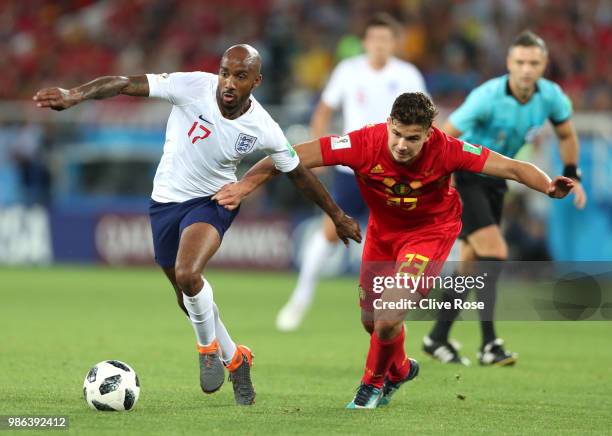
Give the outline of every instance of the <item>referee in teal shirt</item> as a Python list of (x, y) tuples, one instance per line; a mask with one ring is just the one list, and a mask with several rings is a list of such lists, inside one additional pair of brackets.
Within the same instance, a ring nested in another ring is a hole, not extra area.
[[(482, 145), (508, 157), (514, 157), (525, 143), (529, 143), (538, 130), (550, 119), (559, 140), (561, 158), (565, 166), (563, 175), (572, 178), (577, 182), (574, 189), (574, 205), (581, 210), (586, 205), (586, 196), (581, 184), (578, 166), (579, 144), (571, 119), (572, 109), (570, 101), (558, 85), (541, 77), (546, 69), (548, 53), (545, 42), (533, 32), (525, 31), (518, 36), (510, 47), (507, 58), (508, 74), (488, 81), (472, 91), (465, 101), (450, 117), (444, 127), (446, 133), (470, 143)], [(518, 354), (504, 350), (502, 339), (497, 337), (493, 323), (497, 279), (500, 271), (500, 261), (507, 260), (508, 248), (500, 229), (503, 200), (507, 188), (505, 180), (471, 173), (460, 172), (455, 174), (455, 183), (463, 203), (461, 243), (461, 261), (483, 261), (478, 263), (480, 272), (487, 272), (486, 289), (477, 291), (477, 298), (485, 304), (485, 310), (480, 311), (482, 343), (477, 355), (480, 364), (502, 366), (515, 364)], [(449, 332), (458, 310), (445, 310), (439, 312), (437, 321), (429, 335), (424, 338), (423, 350), (441, 362), (469, 364), (469, 360), (460, 356), (457, 344), (449, 342)], [(444, 297), (451, 300), (457, 298), (458, 294), (451, 292)], [(469, 271), (458, 271), (464, 274)]]

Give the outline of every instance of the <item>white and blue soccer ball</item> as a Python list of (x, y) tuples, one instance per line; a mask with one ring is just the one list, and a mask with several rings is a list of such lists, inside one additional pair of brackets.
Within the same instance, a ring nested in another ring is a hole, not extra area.
[(85, 400), (92, 409), (100, 411), (120, 411), (132, 409), (138, 400), (140, 391), (140, 383), (137, 375), (133, 369), (125, 363), (117, 360), (107, 360), (99, 363), (90, 369), (85, 378), (84, 382), (83, 391)]

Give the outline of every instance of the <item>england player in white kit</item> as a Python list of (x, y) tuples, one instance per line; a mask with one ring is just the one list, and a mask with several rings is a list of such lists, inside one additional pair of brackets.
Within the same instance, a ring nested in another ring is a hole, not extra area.
[[(316, 108), (311, 121), (311, 136), (315, 138), (326, 136), (335, 109), (342, 111), (344, 133), (359, 129), (368, 124), (381, 122), (386, 119), (397, 96), (404, 92), (425, 92), (425, 82), (419, 70), (413, 65), (392, 56), (395, 50), (398, 30), (398, 23), (387, 14), (377, 14), (366, 23), (363, 40), (364, 54), (343, 60), (335, 68)], [(322, 228), (307, 243), (297, 283), (289, 300), (279, 313), (276, 322), (277, 328), (282, 331), (292, 331), (298, 328), (311, 305), (314, 295), (320, 269), (332, 253), (338, 241), (331, 221), (324, 217)], [(332, 195), (340, 207), (353, 217), (366, 219), (368, 212), (359, 192), (352, 170), (343, 166), (337, 166), (333, 171), (333, 184)]]
[(273, 159), (278, 170), (286, 173), (298, 187), (332, 217), (337, 226), (339, 237), (348, 243), (348, 238), (361, 241), (358, 224), (340, 210), (316, 178), (300, 164), (299, 159), (278, 125), (250, 94), (261, 82), (261, 59), (256, 50), (248, 45), (237, 45), (228, 49), (222, 59), (218, 76), (202, 72), (103, 77), (73, 89), (49, 88), (39, 91), (34, 98), (38, 106), (59, 110), (66, 109), (88, 99), (102, 99), (121, 94), (165, 99), (173, 105), (168, 121), (163, 154), (155, 176), (150, 208), (150, 214), (156, 261), (162, 268), (174, 287), (179, 305), (189, 318), (195, 331), (200, 365), (200, 386), (205, 393), (212, 393), (220, 389), (225, 378), (224, 367), (229, 371), (237, 404), (248, 405), (254, 403), (255, 393), (250, 376), (252, 353), (248, 348), (233, 342), (221, 320), (215, 304), (211, 285), (202, 275), (204, 268), (219, 246), (238, 210), (229, 211), (217, 204), (213, 195), (223, 186), (236, 181), (236, 166), (245, 155), (260, 149)]
[(225, 119), (217, 104), (211, 104), (215, 99), (218, 79), (217, 75), (205, 72), (189, 72), (166, 74), (147, 74), (149, 96), (164, 99), (174, 104), (167, 123), (164, 151), (155, 176), (152, 198), (157, 203), (182, 202), (197, 198), (213, 196), (224, 184), (236, 182), (236, 168), (241, 159), (249, 153), (260, 150), (271, 156), (274, 160), (278, 169), (283, 172), (290, 172), (298, 165), (299, 160), (279, 126), (253, 97), (247, 112), (235, 119)]

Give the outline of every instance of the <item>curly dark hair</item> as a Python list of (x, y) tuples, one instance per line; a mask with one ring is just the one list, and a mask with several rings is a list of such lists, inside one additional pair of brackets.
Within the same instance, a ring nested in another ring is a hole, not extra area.
[(390, 116), (393, 119), (405, 125), (411, 125), (416, 124), (427, 128), (431, 127), (434, 120), (438, 113), (437, 109), (431, 100), (425, 93), (418, 92), (412, 93), (404, 93), (397, 97), (393, 104)]

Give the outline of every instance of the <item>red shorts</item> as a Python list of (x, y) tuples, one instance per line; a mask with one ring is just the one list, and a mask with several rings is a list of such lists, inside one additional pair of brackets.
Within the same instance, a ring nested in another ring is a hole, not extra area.
[[(461, 220), (438, 225), (419, 227), (400, 233), (385, 233), (368, 228), (362, 258), (360, 277), (360, 307), (367, 311), (374, 311), (373, 304), (375, 299), (380, 298), (385, 287), (384, 278), (401, 276), (404, 281), (404, 276), (422, 277), (435, 277), (439, 274), (461, 230)], [(426, 297), (430, 289), (422, 279), (422, 283), (415, 290)], [(400, 281), (400, 287), (408, 282)]]

